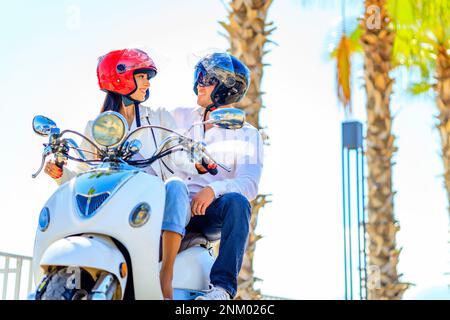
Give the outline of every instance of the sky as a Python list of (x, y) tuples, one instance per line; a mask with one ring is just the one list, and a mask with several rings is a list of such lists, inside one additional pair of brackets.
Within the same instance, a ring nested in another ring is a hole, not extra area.
[[(98, 114), (105, 94), (98, 89), (95, 71), (98, 57), (112, 50), (127, 47), (138, 47), (148, 52), (157, 65), (159, 73), (151, 83), (151, 96), (145, 105), (170, 109), (182, 106), (195, 106), (195, 96), (192, 90), (193, 66), (202, 53), (215, 49), (225, 50), (229, 45), (218, 22), (226, 19), (226, 8), (220, 0), (166, 1), (41, 1), (19, 0), (0, 3), (1, 71), (0, 75), (1, 113), (6, 116), (0, 130), (4, 138), (0, 163), (2, 170), (0, 182), (0, 251), (31, 256), (38, 215), (45, 202), (56, 189), (56, 185), (45, 173), (33, 180), (30, 175), (38, 169), (44, 139), (32, 133), (31, 122), (34, 115), (41, 114), (50, 117), (61, 127), (82, 131), (86, 122)], [(336, 98), (335, 65), (328, 57), (329, 46), (338, 40), (334, 32), (340, 24), (340, 9), (336, 7), (303, 7), (298, 0), (278, 0), (270, 7), (269, 18), (278, 27), (271, 39), (277, 44), (269, 44), (265, 62), (270, 64), (264, 71), (262, 87), (265, 108), (261, 111), (261, 122), (270, 138), (270, 145), (265, 148), (264, 170), (260, 185), (260, 193), (271, 194), (272, 202), (260, 211), (257, 230), (263, 237), (257, 244), (254, 264), (255, 276), (263, 280), (257, 283), (263, 294), (294, 299), (342, 299), (344, 290), (341, 159), (341, 123), (346, 118)], [(392, 100), (393, 126), (398, 151), (394, 157), (393, 177), (395, 214), (401, 228), (397, 236), (398, 246), (402, 248), (399, 266), (402, 280), (416, 284), (404, 294), (406, 299), (449, 299), (450, 269), (449, 260), (447, 199), (443, 185), (443, 167), (439, 154), (440, 144), (435, 125), (436, 108), (432, 97), (413, 98), (404, 93), (406, 75), (398, 71)], [(353, 120), (365, 121), (362, 61), (355, 59), (353, 78)], [(354, 6), (349, 15), (361, 14), (361, 8)]]

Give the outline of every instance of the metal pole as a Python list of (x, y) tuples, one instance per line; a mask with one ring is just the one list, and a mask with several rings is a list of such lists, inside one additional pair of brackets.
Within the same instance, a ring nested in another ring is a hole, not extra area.
[[(365, 216), (364, 173), (364, 164), (362, 123), (357, 121), (342, 122), (342, 156), (343, 212), (344, 236), (344, 256), (345, 278), (345, 298), (353, 300), (353, 284), (354, 280), (353, 273), (353, 256), (357, 251), (358, 257), (359, 297), (362, 301), (365, 292), (367, 292), (367, 285), (366, 240), (365, 234), (366, 230), (365, 222), (366, 220)], [(356, 209), (355, 219), (358, 224), (352, 230), (352, 209), (354, 205)], [(354, 204), (352, 202), (352, 183), (356, 189), (356, 200)], [(357, 246), (354, 253), (352, 238), (357, 236)], [(356, 174), (351, 171), (351, 166), (356, 169)], [(351, 152), (356, 153), (354, 158)], [(356, 184), (353, 182), (356, 177)], [(357, 235), (352, 234), (357, 231)], [(358, 154), (362, 151), (362, 155)], [(364, 257), (360, 257), (363, 253)]]
[(31, 292), (32, 288), (33, 272), (33, 264), (32, 260), (29, 260), (30, 265), (29, 268), (29, 274), (28, 283), (27, 294)]
[(350, 300), (353, 300), (353, 286), (352, 253), (352, 239), (351, 234), (352, 236), (351, 219), (351, 190), (350, 169), (350, 151), (351, 150), (347, 149), (347, 173), (348, 201), (347, 205), (348, 209), (348, 223), (349, 237), (348, 235), (349, 241), (349, 267), (350, 289)]
[(5, 257), (5, 267), (4, 271), (3, 286), (2, 300), (6, 300), (7, 288), (8, 283), (9, 265), (9, 257)]
[(341, 151), (342, 159), (342, 180), (343, 208), (343, 223), (344, 245), (344, 272), (345, 288), (344, 286), (345, 294), (345, 300), (348, 300), (348, 290), (347, 269), (347, 256), (346, 227), (346, 199), (345, 178), (345, 160), (344, 162), (345, 155), (344, 150), (344, 146), (342, 146), (342, 153)]
[(361, 166), (363, 182), (362, 185), (362, 198), (364, 199), (363, 203), (362, 212), (363, 219), (362, 217), (363, 223), (363, 246), (364, 268), (365, 290), (365, 296), (366, 300), (368, 299), (367, 274), (367, 256), (366, 251), (367, 247), (366, 238), (367, 240), (366, 233), (366, 221), (365, 200), (365, 186), (364, 165), (364, 148), (362, 145), (361, 152), (361, 158), (362, 166)]
[(356, 150), (356, 179), (357, 185), (356, 190), (357, 194), (356, 199), (357, 197), (357, 220), (358, 226), (357, 224), (358, 242), (358, 263), (359, 285), (359, 290), (360, 300), (362, 300), (362, 274), (361, 255), (362, 251), (361, 250), (361, 230), (360, 209), (360, 187), (359, 178), (360, 180), (359, 171), (359, 152), (360, 151)]
[(21, 276), (22, 268), (22, 259), (18, 258), (20, 259), (15, 259), (17, 260), (16, 267), (16, 271), (15, 288), (14, 299), (17, 300), (19, 299), (20, 287)]

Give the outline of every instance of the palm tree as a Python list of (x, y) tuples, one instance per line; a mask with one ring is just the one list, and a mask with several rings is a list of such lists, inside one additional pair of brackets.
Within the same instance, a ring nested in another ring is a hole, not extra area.
[[(441, 137), (445, 184), (449, 201), (450, 203), (450, 0), (411, 0), (402, 2), (403, 6), (408, 5), (408, 10), (396, 10), (396, 27), (399, 31), (395, 46), (396, 64), (408, 67), (413, 73), (419, 70), (421, 75), (421, 82), (411, 84), (410, 91), (415, 94), (421, 94), (433, 89), (435, 93), (437, 106), (439, 111), (437, 127)], [(391, 0), (394, 6), (398, 1)]]
[[(377, 274), (370, 275), (373, 285), (369, 288), (368, 299), (400, 299), (409, 285), (400, 282), (397, 267), (400, 251), (396, 247), (396, 234), (399, 229), (398, 223), (394, 218), (393, 198), (395, 194), (392, 187), (392, 158), (397, 149), (394, 145), (395, 137), (391, 134), (392, 118), (390, 111), (390, 99), (394, 82), (389, 73), (392, 69), (392, 50), (396, 32), (391, 28), (389, 15), (386, 9), (386, 0), (365, 0), (365, 17), (361, 22), (363, 32), (361, 38), (364, 60), (364, 70), (365, 88), (367, 96), (366, 106), (367, 114), (367, 148), (366, 153), (369, 173), (368, 180), (368, 219), (367, 230), (369, 238), (369, 265), (375, 266), (374, 270)], [(376, 8), (380, 11), (373, 18), (371, 8)], [(378, 26), (371, 24), (370, 19), (379, 19), (374, 21)], [(379, 278), (374, 281), (373, 277)]]
[(394, 217), (393, 201), (395, 193), (392, 186), (392, 159), (397, 149), (394, 144), (395, 138), (392, 132), (392, 118), (390, 110), (390, 100), (394, 81), (388, 73), (393, 70), (392, 59), (392, 53), (395, 34), (387, 9), (387, 0), (364, 0), (365, 13), (357, 31), (358, 37), (348, 37), (344, 34), (336, 51), (338, 79), (338, 96), (345, 106), (350, 106), (351, 93), (350, 88), (350, 56), (358, 46), (350, 39), (358, 39), (360, 43), (364, 60), (364, 85), (366, 93), (367, 130), (366, 137), (366, 151), (368, 174), (367, 180), (368, 186), (368, 220), (366, 228), (369, 242), (369, 286), (368, 299), (401, 299), (404, 292), (409, 285), (401, 282), (397, 267), (400, 251), (396, 247), (396, 234), (399, 229), (398, 223)]
[[(268, 38), (275, 28), (271, 28), (272, 23), (266, 23), (268, 10), (273, 0), (231, 0), (229, 4), (228, 15), (228, 22), (220, 22), (229, 35), (224, 35), (230, 40), (230, 52), (246, 64), (250, 68), (252, 80), (249, 89), (245, 98), (240, 102), (238, 106), (246, 111), (247, 117), (247, 121), (260, 130), (259, 114), (263, 106), (262, 103), (261, 80), (263, 75), (263, 56), (268, 52), (263, 50), (265, 45), (268, 41)], [(252, 300), (261, 299), (261, 293), (253, 287), (255, 279), (253, 269), (253, 260), (256, 241), (262, 237), (256, 234), (255, 230), (257, 223), (258, 211), (268, 202), (267, 195), (258, 195), (256, 199), (252, 202), (252, 212), (249, 237), (241, 271), (239, 275), (237, 299)], [(263, 137), (268, 138), (264, 134)]]
[[(395, 25), (398, 35), (395, 42), (394, 49), (395, 64), (405, 66), (407, 71), (415, 75), (419, 72), (421, 76), (421, 82), (411, 84), (410, 90), (414, 95), (434, 91), (438, 112), (437, 121), (437, 127), (439, 131), (441, 143), (441, 154), (444, 166), (444, 183), (448, 198), (448, 211), (450, 215), (450, 0), (411, 0), (402, 2), (402, 10), (395, 10)], [(391, 7), (396, 8), (399, 0), (391, 0)]]

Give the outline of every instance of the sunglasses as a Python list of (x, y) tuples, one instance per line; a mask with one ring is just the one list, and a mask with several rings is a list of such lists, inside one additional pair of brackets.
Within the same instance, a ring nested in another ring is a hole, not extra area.
[(203, 87), (215, 85), (219, 82), (217, 78), (213, 76), (204, 75), (202, 72), (200, 72), (198, 77), (197, 82), (199, 85)]

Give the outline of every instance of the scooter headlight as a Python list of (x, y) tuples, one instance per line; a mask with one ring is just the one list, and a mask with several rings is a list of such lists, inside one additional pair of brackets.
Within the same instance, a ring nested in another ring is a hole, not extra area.
[(46, 207), (44, 207), (41, 211), (39, 217), (39, 229), (41, 232), (45, 232), (48, 228), (50, 221), (50, 213), (48, 208)]
[(131, 226), (137, 228), (143, 226), (147, 222), (149, 218), (151, 213), (151, 209), (149, 205), (144, 202), (139, 204), (131, 211), (129, 222)]
[(104, 147), (112, 147), (116, 146), (121, 143), (125, 136), (128, 131), (128, 125), (124, 117), (120, 114), (116, 112), (111, 111), (107, 111), (100, 114), (95, 120), (92, 127), (92, 136), (96, 142), (100, 145)]

